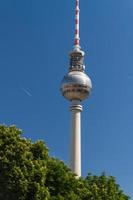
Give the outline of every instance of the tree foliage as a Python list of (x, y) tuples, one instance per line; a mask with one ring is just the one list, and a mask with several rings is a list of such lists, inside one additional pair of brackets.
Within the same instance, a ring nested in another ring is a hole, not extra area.
[(120, 187), (116, 182), (114, 177), (110, 176), (105, 176), (104, 172), (101, 176), (94, 176), (90, 174), (89, 173), (85, 180), (85, 184), (88, 190), (92, 192), (89, 199), (95, 200), (128, 200), (129, 198), (130, 197), (126, 196), (120, 188)]
[(0, 199), (5, 200), (3, 199), (9, 200), (7, 199), (14, 200), (28, 200), (45, 199), (49, 196), (48, 188), (44, 187), (45, 186), (45, 182), (47, 167), (48, 152), (46, 147), (44, 143), (40, 141), (33, 143), (29, 140), (20, 137), (21, 131), (15, 127), (10, 127), (0, 126)]
[(90, 174), (84, 179), (83, 178), (77, 179), (75, 175), (71, 171), (63, 162), (58, 160), (59, 159), (51, 158), (48, 154), (48, 150), (44, 142), (38, 141), (34, 143), (30, 140), (26, 139), (21, 136), (21, 131), (14, 126), (6, 127), (8, 126), (1, 125), (0, 128), (0, 200), (126, 200), (130, 199), (127, 197), (116, 183), (114, 177), (109, 177), (104, 174), (100, 176), (94, 176)]

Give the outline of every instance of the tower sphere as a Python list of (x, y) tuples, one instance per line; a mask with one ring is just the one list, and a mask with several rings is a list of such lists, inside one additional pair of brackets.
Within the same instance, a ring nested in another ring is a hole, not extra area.
[(62, 94), (66, 99), (71, 101), (74, 100), (80, 100), (80, 101), (84, 100), (90, 95), (92, 87), (92, 84), (90, 78), (89, 79), (88, 75), (81, 71), (71, 71), (66, 75), (65, 75), (61, 83), (61, 90)]

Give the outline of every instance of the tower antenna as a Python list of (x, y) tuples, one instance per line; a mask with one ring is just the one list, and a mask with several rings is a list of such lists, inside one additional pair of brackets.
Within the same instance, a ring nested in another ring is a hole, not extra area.
[(75, 31), (74, 44), (74, 48), (75, 50), (79, 50), (80, 48), (80, 44), (79, 29), (79, 15), (80, 11), (79, 6), (79, 0), (76, 0), (76, 7), (75, 12), (76, 10), (75, 15)]

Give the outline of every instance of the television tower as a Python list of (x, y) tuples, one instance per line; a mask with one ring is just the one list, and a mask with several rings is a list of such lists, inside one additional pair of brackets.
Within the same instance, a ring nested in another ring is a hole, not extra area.
[(68, 73), (65, 75), (61, 83), (61, 92), (64, 97), (71, 102), (70, 108), (71, 114), (71, 145), (70, 154), (71, 152), (70, 161), (70, 167), (73, 172), (79, 177), (81, 176), (81, 116), (82, 108), (81, 101), (85, 100), (90, 94), (91, 93), (92, 85), (91, 81), (87, 74), (85, 73), (84, 58), (85, 53), (81, 49), (80, 45), (79, 28), (79, 15), (80, 11), (79, 6), (79, 0), (76, 0), (76, 4), (75, 23), (75, 33), (74, 44), (74, 48), (70, 53), (70, 64)]

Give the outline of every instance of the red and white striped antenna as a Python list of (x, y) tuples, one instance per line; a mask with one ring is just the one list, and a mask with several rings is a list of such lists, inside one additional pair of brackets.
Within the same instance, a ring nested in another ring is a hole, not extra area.
[(79, 11), (80, 13), (79, 4), (79, 0), (76, 0), (76, 6), (75, 21), (75, 33), (74, 44), (74, 48), (75, 50), (79, 50), (80, 48), (80, 44), (79, 29)]

